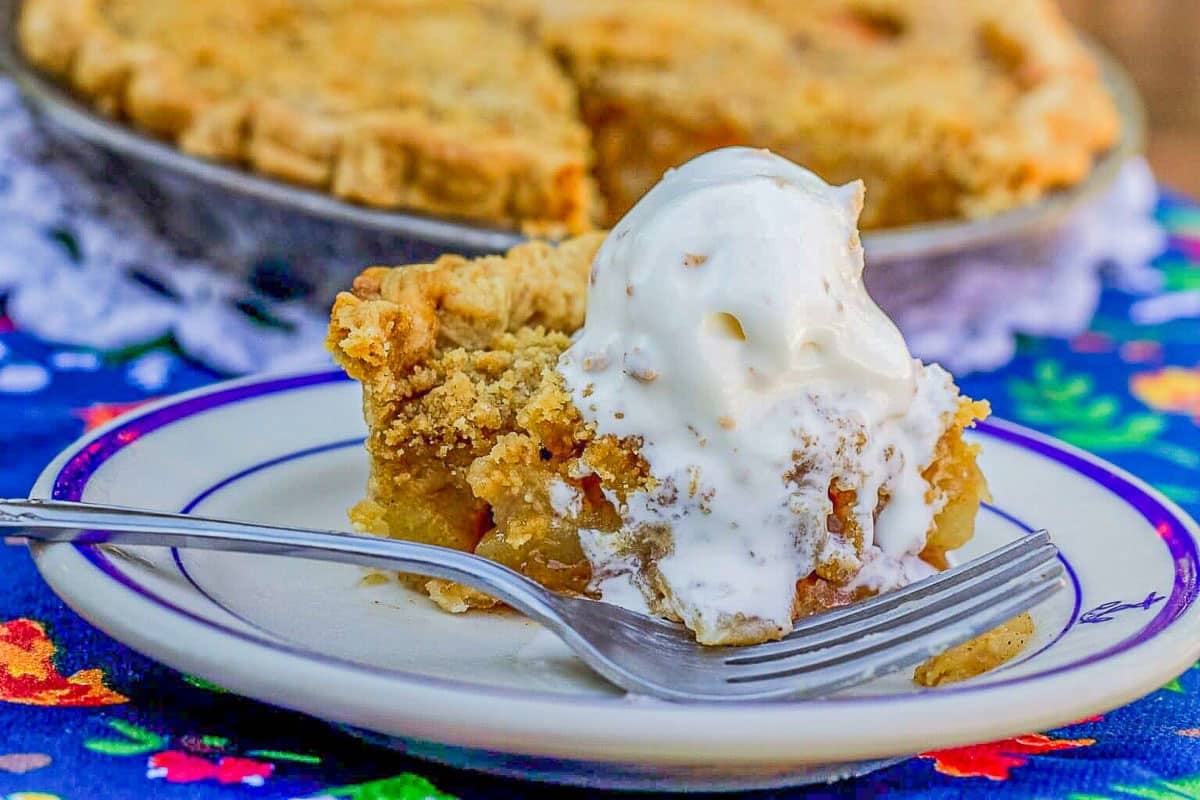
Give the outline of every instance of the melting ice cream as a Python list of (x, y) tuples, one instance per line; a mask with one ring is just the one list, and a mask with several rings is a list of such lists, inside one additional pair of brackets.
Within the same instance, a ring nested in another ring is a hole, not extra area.
[[(866, 293), (857, 220), (865, 197), (862, 182), (832, 187), (802, 167), (763, 150), (729, 148), (708, 153), (667, 174), (611, 231), (593, 263), (585, 326), (558, 365), (576, 404), (600, 436), (637, 437), (656, 486), (624, 498), (611, 497), (623, 516), (620, 532), (584, 531), (582, 539), (603, 598), (629, 607), (642, 605), (681, 619), (706, 643), (745, 639), (735, 629), (774, 636), (791, 630), (797, 582), (825, 564), (873, 591), (895, 587), (932, 571), (917, 558), (940, 502), (921, 475), (957, 403), (957, 392), (944, 370), (915, 361), (896, 327)], [(862, 542), (831, 529), (831, 488), (855, 491), (854, 515)]]

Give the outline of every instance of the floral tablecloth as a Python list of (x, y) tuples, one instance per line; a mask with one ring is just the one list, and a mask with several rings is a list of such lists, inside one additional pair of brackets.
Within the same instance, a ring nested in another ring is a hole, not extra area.
[[(420, 798), (584, 797), (598, 794), (451, 771), (373, 747), (311, 719), (246, 700), (147, 660), (84, 624), (44, 587), (22, 547), (0, 547), (0, 800), (90, 800), (94, 798), (352, 798), (356, 800), (416, 800)], [(991, 399), (997, 414), (1030, 425), (1107, 457), (1146, 479), (1196, 515), (1200, 509), (1200, 206), (1163, 196), (1155, 212), (1170, 244), (1153, 265), (1152, 281), (1112, 275), (1087, 332), (1067, 339), (1021, 337), (1012, 363), (997, 372), (969, 375), (962, 382), (970, 394)], [(873, 775), (826, 787), (764, 793), (763, 797), (1058, 797), (1085, 800), (1143, 798), (1200, 798), (1200, 676), (1194, 670), (1131, 706), (1054, 731), (1034, 732), (1002, 742), (924, 754)], [(12, 321), (0, 290), (0, 496), (24, 496), (40, 468), (72, 438), (146, 399), (212, 382), (220, 376), (184, 355), (170, 337), (109, 350), (48, 344)], [(71, 249), (72, 243), (50, 230), (47, 242)]]

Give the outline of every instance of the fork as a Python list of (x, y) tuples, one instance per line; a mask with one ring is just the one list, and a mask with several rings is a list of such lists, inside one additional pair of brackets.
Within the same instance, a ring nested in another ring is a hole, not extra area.
[(1022, 537), (974, 560), (898, 590), (801, 620), (790, 635), (776, 642), (740, 647), (701, 646), (683, 626), (594, 600), (556, 594), (499, 563), (453, 549), (377, 537), (249, 523), (123, 507), (70, 502), (0, 499), (0, 528), (20, 528), (23, 538), (40, 542), (69, 542), (81, 545), (144, 545), (268, 554), (344, 563), (442, 578), (469, 585), (499, 599), (553, 631), (593, 670), (628, 692), (682, 702), (755, 701), (816, 698), (910, 666), (983, 633), (1048, 598), (1065, 585), (1064, 569), (1045, 530)]

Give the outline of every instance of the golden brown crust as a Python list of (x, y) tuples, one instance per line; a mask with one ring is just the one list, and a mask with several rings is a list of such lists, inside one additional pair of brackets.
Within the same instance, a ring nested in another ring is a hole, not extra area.
[[(593, 133), (598, 180), (608, 202), (609, 222), (619, 217), (667, 168), (714, 147), (739, 143), (765, 147), (800, 162), (834, 184), (865, 177), (870, 191), (861, 226), (875, 228), (952, 217), (979, 217), (1031, 201), (1050, 190), (1075, 183), (1087, 175), (1094, 156), (1115, 142), (1119, 121), (1093, 61), (1049, 0), (873, 0), (865, 2), (842, 0), (709, 0), (700, 7), (688, 0), (574, 0), (555, 4), (542, 23), (542, 34), (579, 83), (584, 116)], [(636, 17), (637, 26), (618, 23)]]
[(356, 378), (385, 371), (398, 376), (432, 356), (438, 346), (482, 349), (492, 345), (499, 335), (537, 326), (549, 331), (570, 332), (582, 325), (586, 300), (586, 285), (591, 261), (604, 236), (592, 232), (555, 246), (540, 241), (519, 245), (504, 255), (469, 260), (453, 255), (443, 256), (431, 264), (418, 264), (398, 268), (370, 267), (356, 278), (351, 292), (340, 293), (333, 308), (329, 342), (331, 350)]
[(31, 62), (71, 84), (104, 111), (177, 143), (184, 151), (204, 157), (244, 163), (265, 174), (327, 190), (341, 198), (370, 206), (407, 208), (516, 226), (524, 223), (575, 232), (589, 228), (595, 203), (589, 176), (588, 132), (577, 120), (575, 90), (550, 57), (522, 33), (519, 20), (487, 3), (402, 1), (353, 3), (336, 0), (264, 0), (216, 6), (182, 0), (30, 0), (23, 8), (18, 36)]
[[(556, 588), (583, 591), (590, 576), (575, 536), (560, 536), (549, 514), (548, 483), (552, 475), (578, 483), (567, 475), (568, 465), (579, 458), (582, 422), (571, 410), (554, 364), (569, 342), (565, 333), (582, 325), (588, 268), (602, 236), (590, 233), (556, 247), (538, 242), (517, 246), (506, 255), (473, 260), (447, 255), (430, 264), (368, 269), (334, 302), (328, 344), (338, 361), (363, 384), (371, 470), (367, 499), (350, 511), (353, 522), (362, 530), (472, 550), (531, 574)], [(436, 581), (425, 586), (437, 603), (456, 611), (486, 603), (480, 597)], [(532, 465), (528, 471), (507, 471), (514, 459)]]
[[(470, 260), (446, 255), (431, 264), (369, 268), (335, 302), (327, 341), (338, 362), (363, 385), (371, 468), (367, 498), (350, 511), (357, 529), (469, 550), (509, 566), (560, 592), (587, 593), (593, 576), (580, 542), (579, 530), (616, 532), (623, 524), (616, 507), (633, 491), (654, 491), (658, 486), (641, 456), (639, 440), (598, 436), (579, 414), (556, 366), (572, 332), (582, 325), (589, 267), (603, 236), (592, 233), (554, 246), (543, 243), (522, 244), (505, 255)], [(987, 413), (987, 404), (963, 401), (938, 445), (934, 462), (925, 470), (931, 500), (945, 501), (932, 527), (926, 557), (933, 563), (972, 536), (976, 510), (988, 490), (975, 462), (975, 448), (962, 441), (962, 429)], [(835, 547), (811, 577), (799, 583), (793, 611), (797, 617), (857, 599), (865, 593), (844, 588), (861, 566), (839, 558)], [(861, 555), (864, 538), (854, 518), (855, 493), (829, 487), (833, 511), (829, 529)], [(633, 544), (647, 580), (666, 600), (669, 590), (653, 567), (671, 541), (640, 530)], [(443, 582), (420, 582), (438, 604), (454, 612), (492, 603), (489, 598)], [(763, 621), (740, 619), (707, 636), (706, 643), (741, 644), (768, 637)], [(668, 613), (669, 603), (652, 604), (661, 613)]]
[(30, 61), (75, 87), (105, 113), (121, 116), (201, 157), (230, 161), (361, 204), (460, 216), (557, 236), (617, 218), (670, 167), (711, 148), (738, 143), (769, 147), (837, 183), (865, 176), (870, 190), (862, 226), (872, 228), (943, 218), (982, 216), (1019, 205), (1086, 177), (1095, 155), (1115, 142), (1119, 121), (1093, 61), (1050, 0), (527, 0), (255, 0), (219, 5), (182, 0), (25, 0), (19, 24), (19, 39)]

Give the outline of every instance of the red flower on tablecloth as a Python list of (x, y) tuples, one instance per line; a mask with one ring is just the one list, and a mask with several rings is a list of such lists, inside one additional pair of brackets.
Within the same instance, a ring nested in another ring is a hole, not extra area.
[(1071, 350), (1081, 353), (1103, 353), (1111, 351), (1114, 346), (1113, 340), (1105, 334), (1091, 331), (1087, 331), (1072, 338), (1069, 343)]
[(227, 756), (213, 761), (178, 750), (168, 750), (149, 756), (147, 776), (151, 778), (160, 778), (172, 783), (191, 783), (209, 780), (214, 780), (222, 784), (241, 784), (260, 786), (274, 773), (274, 765), (246, 758)]
[(1028, 734), (985, 744), (922, 753), (918, 757), (933, 760), (935, 769), (940, 773), (955, 777), (983, 777), (996, 781), (1007, 780), (1011, 769), (1025, 765), (1028, 761), (1027, 756), (1056, 751), (1082, 748), (1094, 744), (1095, 739), (1067, 739), (1057, 740), (1041, 734)]
[(1153, 340), (1138, 340), (1127, 341), (1119, 348), (1119, 357), (1128, 364), (1144, 364), (1161, 363), (1163, 356), (1163, 348), (1161, 343)]
[(84, 748), (110, 756), (148, 756), (146, 777), (174, 783), (192, 783), (210, 781), (228, 785), (237, 784), (260, 786), (276, 771), (276, 764), (255, 759), (262, 757), (278, 761), (316, 765), (322, 763), (319, 756), (280, 750), (252, 750), (239, 752), (230, 740), (222, 736), (188, 734), (177, 737), (161, 734), (126, 720), (114, 718), (107, 720), (107, 726), (120, 738), (91, 738), (84, 741)]
[(1130, 388), (1132, 393), (1148, 406), (1160, 411), (1189, 415), (1200, 423), (1200, 368), (1165, 367), (1159, 370), (1134, 374), (1130, 380)]
[(85, 431), (90, 431), (135, 408), (151, 401), (151, 399), (120, 403), (98, 403), (72, 411), (73, 415), (82, 420), (85, 426)]
[(128, 698), (104, 686), (104, 675), (100, 669), (84, 669), (64, 678), (53, 663), (57, 649), (40, 623), (27, 619), (16, 619), (0, 625), (0, 701), (45, 706), (102, 706), (128, 702)]

